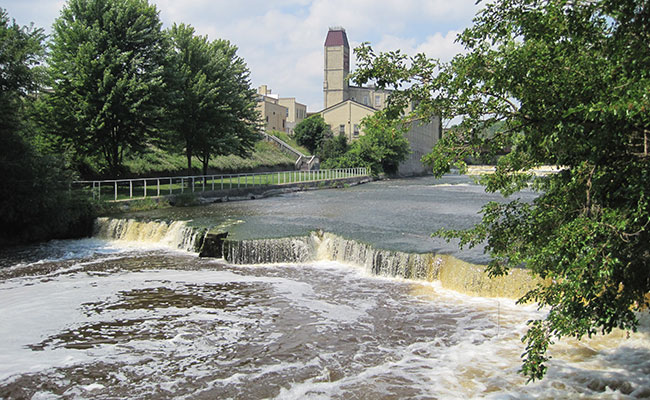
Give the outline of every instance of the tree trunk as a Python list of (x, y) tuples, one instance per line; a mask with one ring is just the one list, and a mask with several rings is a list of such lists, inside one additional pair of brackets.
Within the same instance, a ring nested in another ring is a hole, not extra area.
[(204, 156), (202, 160), (202, 164), (203, 170), (204, 180), (206, 179), (205, 177), (207, 174), (208, 167), (210, 156), (209, 152), (205, 152), (207, 153), (204, 153)]
[(190, 147), (189, 146), (186, 148), (187, 166), (187, 172), (188, 176), (192, 175), (192, 151)]

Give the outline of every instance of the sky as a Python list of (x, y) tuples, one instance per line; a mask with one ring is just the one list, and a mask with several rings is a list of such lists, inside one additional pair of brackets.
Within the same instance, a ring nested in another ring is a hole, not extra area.
[[(351, 49), (364, 42), (370, 42), (373, 48), (379, 51), (400, 50), (410, 55), (422, 52), (430, 57), (448, 60), (463, 49), (455, 40), (458, 33), (469, 26), (478, 8), (473, 0), (216, 0), (149, 0), (159, 11), (164, 29), (175, 23), (185, 23), (193, 26), (198, 34), (207, 35), (210, 40), (226, 39), (239, 48), (238, 53), (246, 62), (251, 72), (251, 83), (254, 88), (264, 84), (281, 97), (295, 97), (298, 102), (306, 104), (310, 112), (319, 111), (323, 104), (323, 46), (329, 27), (345, 27)], [(50, 33), (52, 24), (59, 15), (66, 2), (55, 0), (5, 0), (1, 6), (20, 25), (34, 24)], [(356, 64), (352, 56), (352, 71)]]

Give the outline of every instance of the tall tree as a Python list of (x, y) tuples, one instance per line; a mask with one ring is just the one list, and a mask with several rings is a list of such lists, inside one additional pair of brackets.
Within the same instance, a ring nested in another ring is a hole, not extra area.
[(50, 65), (54, 84), (51, 98), (58, 134), (70, 139), (79, 153), (102, 159), (108, 172), (114, 176), (120, 175), (123, 157), (126, 151), (138, 151), (142, 149), (161, 115), (160, 108), (163, 97), (163, 64), (165, 53), (165, 43), (157, 10), (145, 0), (69, 0), (55, 22), (51, 45)]
[(16, 131), (20, 125), (23, 101), (27, 95), (35, 93), (39, 88), (39, 77), (36, 71), (44, 58), (44, 48), (42, 43), (45, 37), (42, 29), (37, 29), (33, 27), (22, 27), (11, 21), (6, 11), (0, 8), (0, 133), (5, 134)]
[(250, 87), (249, 72), (244, 61), (236, 55), (237, 48), (224, 40), (209, 41), (206, 36), (197, 36), (191, 26), (183, 24), (175, 25), (168, 32), (171, 44), (169, 56), (170, 60), (169, 87), (173, 96), (169, 107), (171, 142), (183, 146), (187, 159), (188, 171), (192, 170), (192, 157), (196, 155), (202, 163), (203, 174), (207, 174), (210, 157), (217, 155), (238, 154), (242, 155), (251, 149), (257, 139), (258, 118), (255, 108), (255, 93)]
[[(637, 312), (647, 312), (650, 287), (650, 158), (650, 3), (644, 0), (498, 0), (485, 6), (474, 19), (474, 24), (458, 37), (468, 51), (445, 64), (420, 55), (410, 58), (399, 52), (375, 55), (368, 44), (359, 48), (360, 64), (357, 81), (376, 80), (380, 87), (393, 86), (400, 88), (391, 98), (392, 117), (396, 117), (409, 99), (418, 105), (415, 114), (426, 117), (437, 112), (447, 119), (462, 115), (463, 123), (440, 141), (427, 159), (438, 175), (448, 171), (452, 163), (464, 168), (463, 159), (483, 151), (494, 154), (510, 145), (513, 151), (499, 160), (495, 175), (483, 177), (487, 190), (511, 195), (530, 185), (540, 193), (531, 204), (516, 200), (503, 204), (491, 203), (484, 206), (482, 223), (467, 231), (440, 231), (442, 237), (460, 237), (462, 245), (484, 244), (492, 259), (487, 268), (489, 275), (507, 274), (510, 269), (524, 266), (545, 282), (524, 296), (520, 301), (534, 301), (549, 310), (544, 319), (531, 321), (524, 339), (526, 347), (522, 372), (531, 379), (540, 379), (546, 371), (547, 349), (556, 339), (567, 336), (579, 338), (618, 328), (634, 330), (638, 323)], [(546, 164), (557, 165), (562, 171), (546, 177), (534, 177), (528, 170)], [(479, 134), (497, 122), (504, 122), (493, 136)]]
[(25, 131), (29, 123), (26, 108), (36, 98), (41, 82), (42, 75), (39, 70), (44, 55), (43, 30), (30, 27), (22, 27), (10, 21), (6, 12), (0, 8), (0, 172), (3, 182), (0, 186), (0, 226), (4, 227), (0, 232), (0, 247), (6, 245), (88, 233), (88, 223), (92, 218), (92, 211), (84, 201), (77, 201), (68, 193), (70, 173), (62, 168), (62, 163), (55, 157), (39, 154), (26, 138)]

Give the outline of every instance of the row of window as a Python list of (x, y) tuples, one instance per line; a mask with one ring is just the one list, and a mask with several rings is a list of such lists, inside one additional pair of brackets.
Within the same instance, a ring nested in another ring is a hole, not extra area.
[[(300, 120), (305, 119), (306, 115), (306, 114), (305, 110), (301, 109), (296, 109), (296, 120)], [(287, 107), (286, 113), (286, 117), (289, 118), (289, 110)]]
[[(382, 102), (381, 97), (381, 95), (375, 95), (374, 107), (381, 107)], [(370, 103), (369, 96), (365, 95), (363, 97), (363, 104), (369, 106), (370, 106)], [(353, 96), (352, 99), (352, 100), (356, 100)]]
[[(359, 126), (358, 124), (354, 124), (353, 136), (356, 137), (360, 136), (359, 135)], [(341, 124), (339, 127), (339, 134), (341, 135), (345, 135), (345, 124)]]

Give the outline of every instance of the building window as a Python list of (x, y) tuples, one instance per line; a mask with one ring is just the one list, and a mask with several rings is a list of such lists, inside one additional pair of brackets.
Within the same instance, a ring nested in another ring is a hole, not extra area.
[(343, 124), (342, 123), (339, 127), (339, 133), (340, 135), (344, 135), (345, 133), (345, 125)]
[(285, 122), (286, 122), (283, 118), (282, 123), (283, 130), (285, 127)]
[(358, 137), (359, 135), (359, 126), (360, 125), (356, 124), (354, 126), (354, 131), (353, 133), (355, 137)]
[(267, 124), (269, 121), (269, 117), (267, 114), (266, 119)]
[(363, 104), (365, 105), (369, 105), (369, 98), (368, 96), (364, 96), (363, 99)]
[(375, 106), (377, 107), (381, 106), (381, 96), (379, 95), (375, 95)]

